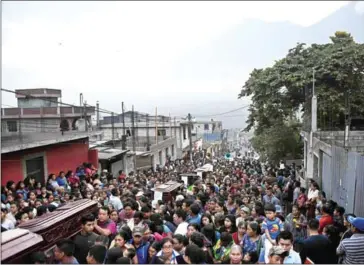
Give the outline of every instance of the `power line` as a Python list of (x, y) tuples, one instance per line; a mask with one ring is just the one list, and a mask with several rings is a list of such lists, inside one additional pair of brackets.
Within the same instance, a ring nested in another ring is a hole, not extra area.
[(208, 117), (219, 116), (231, 113), (239, 110), (244, 109), (250, 106), (251, 105), (245, 105), (247, 106), (243, 106), (239, 108), (231, 110), (226, 112), (213, 114), (207, 115), (195, 116), (199, 118)]

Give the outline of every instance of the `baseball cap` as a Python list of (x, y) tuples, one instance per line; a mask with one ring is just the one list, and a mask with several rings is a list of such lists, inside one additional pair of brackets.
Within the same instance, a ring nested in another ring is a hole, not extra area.
[(364, 218), (360, 217), (354, 217), (349, 215), (347, 218), (347, 221), (357, 229), (364, 232)]
[(145, 194), (141, 191), (138, 191), (136, 195), (134, 196), (139, 197), (140, 197), (144, 195)]
[(246, 213), (249, 214), (250, 214), (250, 209), (248, 207), (244, 206), (242, 208), (241, 206), (241, 210)]
[(278, 246), (272, 246), (270, 250), (269, 251), (269, 256), (273, 256), (275, 255), (282, 256), (286, 256), (288, 255), (288, 251), (285, 251), (282, 247)]
[(177, 195), (176, 197), (176, 201), (183, 201), (184, 200), (184, 196), (182, 195)]
[(144, 232), (144, 228), (140, 227), (136, 226), (138, 227), (134, 227), (132, 233), (134, 237), (136, 235), (143, 236)]

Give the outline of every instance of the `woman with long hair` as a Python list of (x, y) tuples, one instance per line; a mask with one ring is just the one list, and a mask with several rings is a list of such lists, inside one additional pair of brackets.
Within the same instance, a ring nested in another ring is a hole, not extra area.
[(246, 233), (247, 227), (247, 223), (244, 221), (240, 221), (238, 224), (238, 231), (232, 234), (233, 239), (235, 243), (236, 244), (240, 244), (243, 238)]
[(263, 247), (263, 244), (261, 236), (261, 230), (260, 226), (258, 222), (252, 221), (254, 222), (249, 222), (247, 225), (247, 231), (239, 245), (243, 246), (242, 247), (243, 251), (243, 255), (244, 255), (253, 251), (257, 253), (259, 258), (259, 256), (261, 251)]

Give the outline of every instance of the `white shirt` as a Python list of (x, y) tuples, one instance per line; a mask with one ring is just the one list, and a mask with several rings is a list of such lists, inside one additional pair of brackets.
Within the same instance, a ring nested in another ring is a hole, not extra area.
[(297, 252), (292, 249), (289, 252), (289, 256), (287, 256), (284, 260), (283, 264), (302, 264), (302, 262), (300, 256)]
[(123, 209), (123, 205), (119, 197), (111, 195), (110, 194), (109, 202), (117, 211), (121, 211), (119, 210)]
[(187, 232), (187, 229), (189, 224), (187, 222), (183, 222), (181, 223), (180, 223), (174, 233), (175, 235), (178, 234), (185, 236), (186, 236)]
[(6, 218), (5, 219), (1, 224), (2, 227), (8, 230), (13, 229), (15, 228), (14, 223), (10, 220)]
[(308, 198), (309, 200), (313, 198), (318, 198), (319, 196), (319, 191), (317, 190), (313, 191), (312, 189), (309, 189), (308, 194)]

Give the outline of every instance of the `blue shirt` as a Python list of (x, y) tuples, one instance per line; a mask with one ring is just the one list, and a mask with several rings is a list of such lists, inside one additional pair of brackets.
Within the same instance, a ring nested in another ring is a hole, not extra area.
[(56, 180), (59, 186), (65, 187), (67, 183), (66, 180), (66, 178), (57, 177)]
[(190, 224), (194, 224), (192, 223), (199, 224), (200, 226), (201, 222), (201, 215), (197, 214), (199, 215), (197, 215), (193, 217), (189, 217), (188, 220), (185, 220)]
[[(137, 248), (136, 249), (136, 255), (138, 259), (138, 264), (148, 264), (147, 259), (148, 261), (148, 252), (150, 244), (149, 242), (142, 242), (140, 246)], [(131, 244), (133, 244), (133, 240), (131, 240)]]
[(262, 224), (262, 230), (265, 232), (267, 229), (269, 232), (269, 234), (272, 240), (275, 240), (283, 229), (284, 227), (283, 222), (277, 217), (273, 220), (265, 219)]

